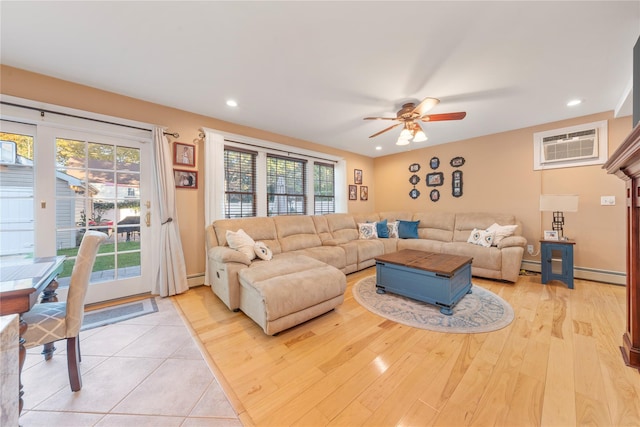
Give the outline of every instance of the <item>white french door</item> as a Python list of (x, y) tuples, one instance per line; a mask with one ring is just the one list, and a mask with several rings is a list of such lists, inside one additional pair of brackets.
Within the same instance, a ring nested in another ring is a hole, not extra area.
[[(84, 129), (39, 123), (24, 125), (3, 120), (0, 130), (3, 141), (3, 150), (10, 154), (4, 157), (0, 186), (2, 213), (0, 220), (0, 238), (11, 236), (13, 241), (19, 234), (25, 243), (19, 248), (3, 248), (0, 257), (65, 255), (67, 259), (64, 269), (57, 281), (61, 284), (57, 292), (62, 299), (66, 298), (66, 289), (81, 239), (87, 230), (100, 230), (110, 237), (100, 248), (93, 271), (86, 300), (87, 304), (149, 292), (151, 281), (150, 227), (147, 223), (151, 208), (151, 155), (150, 138), (132, 137), (111, 132), (94, 132)], [(22, 176), (32, 176), (31, 180), (19, 178), (18, 173)], [(31, 152), (28, 144), (23, 141), (31, 141)], [(10, 155), (15, 147), (16, 156)]]

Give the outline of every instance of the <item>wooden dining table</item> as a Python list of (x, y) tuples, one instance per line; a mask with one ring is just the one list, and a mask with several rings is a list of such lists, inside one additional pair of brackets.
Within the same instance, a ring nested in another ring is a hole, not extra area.
[[(38, 297), (42, 303), (57, 301), (56, 289), (59, 285), (55, 278), (62, 272), (65, 256), (54, 256), (52, 257), (42, 257), (10, 261), (0, 260), (0, 316), (16, 314), (20, 315), (19, 328), (19, 359), (18, 374), (20, 378), (26, 355), (23, 335), (26, 331), (28, 326), (21, 315), (27, 312), (38, 302)], [(19, 378), (19, 389), (17, 394), (18, 414), (22, 412), (24, 391), (21, 380)], [(47, 344), (44, 349), (43, 353), (46, 359), (50, 359), (55, 349), (52, 344)]]

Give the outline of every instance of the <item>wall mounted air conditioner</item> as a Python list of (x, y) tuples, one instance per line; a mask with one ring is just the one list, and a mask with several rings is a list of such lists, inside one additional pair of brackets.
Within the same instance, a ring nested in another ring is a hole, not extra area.
[(534, 170), (603, 164), (608, 157), (607, 126), (607, 120), (589, 123), (571, 127), (542, 132), (534, 133)]
[(541, 163), (543, 164), (563, 161), (583, 159), (590, 159), (598, 157), (598, 133), (596, 128), (582, 131), (567, 133), (545, 137), (542, 140), (542, 154)]

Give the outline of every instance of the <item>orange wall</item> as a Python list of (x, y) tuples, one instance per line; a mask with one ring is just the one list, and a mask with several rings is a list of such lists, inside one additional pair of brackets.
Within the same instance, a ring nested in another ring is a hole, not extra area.
[[(606, 173), (600, 165), (538, 171), (533, 171), (533, 133), (602, 120), (608, 120), (609, 156), (631, 131), (631, 116), (613, 120), (611, 112), (594, 115), (460, 141), (374, 159), (376, 198), (375, 211), (393, 210), (458, 212), (464, 211), (501, 212), (513, 213), (523, 223), (523, 234), (530, 244), (534, 244), (537, 252), (543, 231), (551, 229), (551, 213), (539, 211), (539, 194), (579, 194), (579, 212), (565, 214), (565, 235), (577, 241), (574, 252), (575, 266), (625, 272), (624, 181)], [(436, 170), (444, 173), (444, 185), (439, 188), (442, 197), (437, 203), (429, 200), (430, 189), (425, 184), (426, 174), (430, 172), (429, 161), (434, 155), (440, 159), (440, 167)], [(463, 173), (463, 196), (455, 199), (451, 194), (451, 174), (454, 169), (449, 163), (450, 159), (457, 156), (465, 157), (465, 163), (460, 169)], [(418, 174), (422, 181), (416, 186), (422, 194), (415, 201), (407, 195), (413, 187), (408, 181), (411, 174), (407, 168), (413, 163), (419, 163), (421, 168)], [(600, 206), (600, 196), (616, 196), (616, 206)], [(540, 259), (525, 253), (525, 259)]]
[[(579, 213), (566, 213), (565, 234), (577, 240), (575, 266), (624, 272), (625, 239), (624, 220), (624, 186), (622, 180), (608, 175), (599, 165), (557, 170), (533, 171), (533, 133), (598, 120), (609, 119), (609, 154), (617, 147), (631, 130), (631, 117), (613, 119), (611, 113), (606, 113), (461, 141), (374, 159), (304, 141), (251, 128), (115, 94), (6, 66), (0, 66), (0, 93), (72, 108), (165, 126), (172, 132), (179, 132), (179, 142), (197, 143), (197, 169), (203, 174), (202, 142), (198, 140), (199, 128), (205, 127), (322, 152), (343, 157), (347, 163), (347, 184), (353, 184), (353, 169), (363, 170), (363, 185), (369, 186), (369, 201), (349, 201), (348, 209), (352, 214), (387, 210), (512, 212), (523, 223), (523, 235), (538, 249), (538, 242), (543, 230), (550, 228), (551, 217), (538, 211), (539, 194), (544, 193), (576, 193), (580, 195)], [(188, 275), (202, 274), (205, 267), (204, 240), (204, 193), (201, 187), (197, 190), (177, 190), (178, 217), (185, 255)], [(441, 188), (441, 200), (435, 204), (428, 199), (429, 190), (424, 183), (426, 173), (430, 171), (428, 163), (433, 155), (441, 159), (440, 171), (445, 173), (445, 185)], [(467, 162), (460, 168), (464, 173), (464, 195), (460, 198), (452, 198), (450, 190), (452, 168), (448, 161), (454, 156), (463, 156)], [(421, 163), (419, 188), (422, 195), (416, 200), (410, 199), (409, 166), (413, 162)], [(616, 206), (604, 207), (599, 205), (601, 195), (616, 195)]]
[[(197, 170), (204, 174), (203, 143), (198, 138), (200, 128), (205, 127), (317, 151), (343, 157), (347, 164), (347, 184), (353, 184), (353, 168), (363, 170), (363, 184), (369, 186), (369, 201), (349, 201), (348, 206), (349, 212), (372, 212), (376, 203), (373, 182), (373, 162), (371, 158), (293, 138), (267, 132), (164, 106), (100, 90), (2, 65), (0, 69), (0, 93), (18, 97), (91, 112), (153, 124), (166, 126), (170, 132), (178, 132), (180, 136), (177, 141), (197, 144)], [(185, 189), (177, 189), (176, 196), (181, 237), (183, 244), (188, 275), (203, 274), (205, 269), (204, 234), (204, 192), (200, 185), (197, 190)]]

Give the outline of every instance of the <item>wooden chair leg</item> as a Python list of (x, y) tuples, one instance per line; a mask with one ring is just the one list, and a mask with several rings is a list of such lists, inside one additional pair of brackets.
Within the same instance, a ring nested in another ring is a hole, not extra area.
[(69, 380), (72, 392), (79, 391), (82, 387), (82, 382), (79, 362), (80, 361), (79, 336), (67, 338), (67, 357)]

